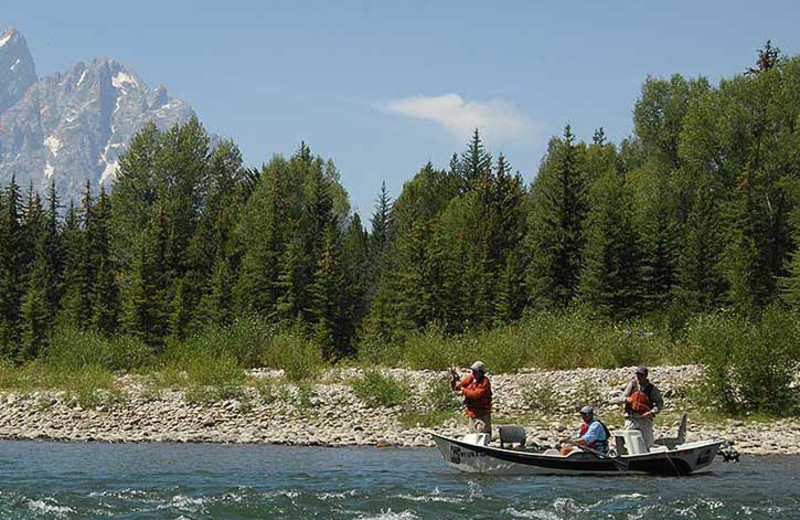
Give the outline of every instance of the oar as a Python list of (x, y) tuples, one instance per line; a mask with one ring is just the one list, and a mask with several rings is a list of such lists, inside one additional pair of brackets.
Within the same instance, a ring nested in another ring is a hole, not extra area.
[(611, 461), (614, 465), (616, 469), (622, 472), (627, 471), (629, 466), (629, 461), (626, 460), (618, 456), (616, 457), (612, 457), (608, 455), (582, 444), (579, 444), (571, 441), (567, 441), (567, 443), (577, 447), (582, 450), (586, 452), (590, 453), (602, 459), (606, 459)]

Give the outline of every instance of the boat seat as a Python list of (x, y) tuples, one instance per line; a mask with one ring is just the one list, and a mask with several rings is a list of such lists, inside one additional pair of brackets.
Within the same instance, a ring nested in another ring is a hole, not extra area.
[(664, 446), (670, 449), (675, 449), (676, 446), (685, 443), (687, 427), (687, 414), (683, 412), (678, 431), (677, 436), (673, 438), (660, 438), (655, 440), (654, 444), (658, 446)]
[(515, 425), (507, 425), (505, 426), (499, 426), (499, 439), (501, 448), (503, 448), (505, 444), (517, 444), (521, 447), (524, 447), (526, 443), (526, 433), (523, 426)]

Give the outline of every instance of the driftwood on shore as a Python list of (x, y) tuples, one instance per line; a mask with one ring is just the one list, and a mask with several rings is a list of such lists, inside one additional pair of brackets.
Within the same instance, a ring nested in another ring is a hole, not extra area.
[[(124, 397), (116, 402), (85, 408), (58, 391), (0, 392), (0, 439), (39, 439), (60, 441), (261, 443), (334, 446), (353, 445), (398, 446), (432, 446), (426, 426), (412, 424), (400, 418), (410, 409), (425, 409), (420, 399), (429, 387), (446, 376), (443, 372), (428, 371), (384, 370), (386, 374), (405, 382), (411, 390), (408, 402), (402, 407), (370, 407), (358, 398), (349, 382), (361, 373), (360, 369), (331, 369), (314, 385), (304, 388), (282, 381), (280, 371), (258, 370), (250, 372), (252, 379), (280, 382), (280, 391), (268, 400), (259, 400), (255, 389), (248, 389), (243, 397), (203, 403), (192, 402), (179, 390), (151, 391), (135, 376), (121, 376), (118, 382)], [(587, 404), (594, 406), (598, 417), (613, 425), (622, 423), (622, 389), (632, 373), (631, 369), (580, 369), (567, 371), (524, 371), (514, 374), (490, 375), (494, 391), (494, 424), (517, 423), (525, 426), (530, 440), (547, 446), (579, 424), (576, 409)], [(705, 415), (689, 410), (689, 441), (717, 436), (732, 440), (740, 452), (752, 454), (800, 454), (800, 423), (797, 419), (763, 422), (722, 419), (701, 421)], [(696, 366), (653, 367), (650, 377), (665, 394), (666, 410), (656, 422), (657, 435), (675, 435), (680, 414), (689, 405), (682, 395), (703, 372)], [(464, 430), (462, 414), (454, 414), (433, 428), (445, 434), (458, 434)]]

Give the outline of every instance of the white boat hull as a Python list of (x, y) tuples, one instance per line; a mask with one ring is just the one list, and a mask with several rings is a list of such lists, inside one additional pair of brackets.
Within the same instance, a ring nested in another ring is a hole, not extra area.
[(618, 458), (626, 464), (616, 464), (609, 458), (603, 458), (581, 451), (576, 451), (565, 457), (560, 455), (534, 453), (530, 452), (469, 443), (465, 441), (431, 433), (444, 459), (449, 466), (461, 472), (500, 475), (589, 475), (634, 474), (685, 475), (707, 467), (712, 463), (723, 440), (713, 440), (678, 445), (675, 449), (657, 448), (646, 454), (622, 456)]

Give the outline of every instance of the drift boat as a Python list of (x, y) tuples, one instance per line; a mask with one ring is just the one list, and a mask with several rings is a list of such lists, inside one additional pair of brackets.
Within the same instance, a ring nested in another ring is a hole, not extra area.
[[(563, 457), (558, 450), (552, 449), (541, 452), (522, 447), (505, 447), (505, 442), (517, 440), (524, 446), (524, 438), (504, 436), (503, 426), (500, 430), (501, 447), (489, 445), (489, 434), (470, 434), (460, 439), (453, 438), (430, 432), (448, 466), (463, 472), (499, 475), (599, 475), (640, 474), (671, 476), (688, 475), (711, 465), (725, 440), (717, 439), (686, 443), (681, 439), (664, 439), (662, 444), (646, 449), (639, 431), (623, 431), (616, 435), (617, 455), (608, 455), (581, 450), (577, 450)], [(513, 431), (518, 433), (522, 427), (512, 427)]]

